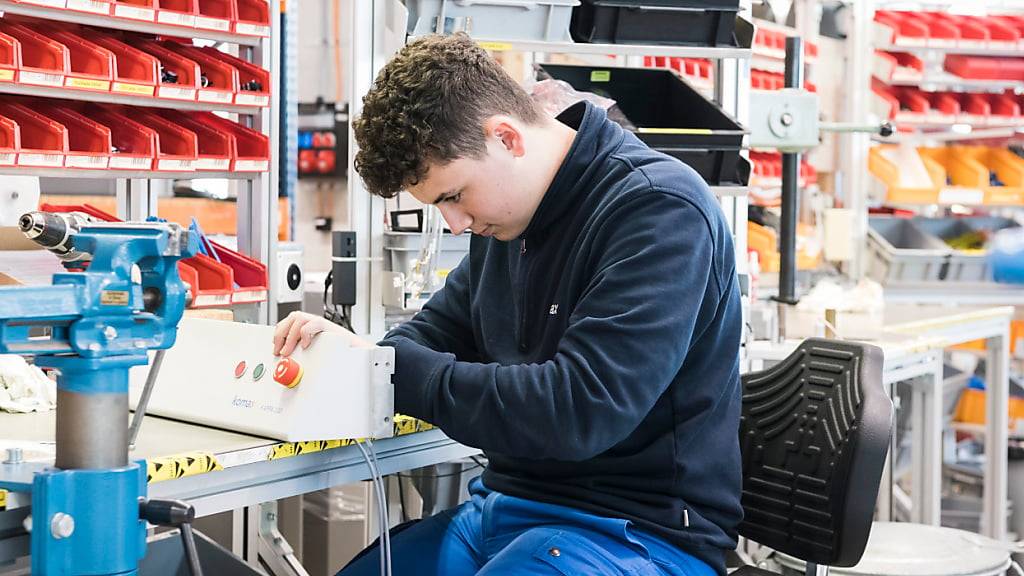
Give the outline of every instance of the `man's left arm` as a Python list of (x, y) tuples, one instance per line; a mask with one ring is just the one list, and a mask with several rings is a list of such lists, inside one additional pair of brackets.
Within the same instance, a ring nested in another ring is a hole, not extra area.
[(670, 384), (683, 363), (698, 328), (698, 318), (716, 314), (721, 292), (714, 267), (714, 243), (710, 226), (703, 213), (688, 201), (668, 194), (647, 193), (627, 203), (608, 217), (608, 222), (629, 222), (605, 226), (607, 233), (597, 238), (591, 249), (599, 255), (595, 275), (571, 313), (570, 323), (553, 358), (545, 363), (506, 366), (458, 361), (452, 354), (440, 353), (402, 337), (388, 339), (396, 349), (395, 398), (397, 411), (432, 422), (460, 443), (513, 456), (539, 459), (584, 460), (611, 448), (636, 428)]

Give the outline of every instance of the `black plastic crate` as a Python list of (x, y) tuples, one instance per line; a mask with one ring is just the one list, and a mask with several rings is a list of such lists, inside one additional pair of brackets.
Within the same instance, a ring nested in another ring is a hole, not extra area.
[(735, 46), (735, 21), (739, 7), (739, 0), (581, 0), (581, 4), (573, 10), (570, 30), (575, 42), (598, 43), (715, 46)]
[[(711, 185), (746, 185), (749, 179), (750, 165), (739, 154), (746, 131), (714, 103), (707, 99), (678, 76), (668, 70), (542, 64), (538, 66), (538, 79), (551, 78), (565, 81), (578, 91), (593, 93), (613, 99), (627, 122), (620, 122), (651, 148), (679, 159), (693, 168)], [(613, 112), (609, 117), (617, 119)]]

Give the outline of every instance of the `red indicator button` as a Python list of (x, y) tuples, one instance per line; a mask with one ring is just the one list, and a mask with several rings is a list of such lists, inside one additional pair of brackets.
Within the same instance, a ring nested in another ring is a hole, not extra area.
[(245, 373), (247, 366), (245, 361), (240, 361), (236, 366), (234, 373), (236, 379), (241, 378)]

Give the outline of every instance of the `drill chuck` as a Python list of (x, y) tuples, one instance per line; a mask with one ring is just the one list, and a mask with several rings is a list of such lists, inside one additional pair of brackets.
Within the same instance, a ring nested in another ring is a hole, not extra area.
[(92, 219), (89, 216), (81, 212), (59, 213), (53, 213), (37, 211), (24, 214), (19, 220), (19, 228), (28, 238), (57, 255), (63, 262), (72, 262), (89, 259), (89, 255), (75, 250), (72, 239), (73, 235)]

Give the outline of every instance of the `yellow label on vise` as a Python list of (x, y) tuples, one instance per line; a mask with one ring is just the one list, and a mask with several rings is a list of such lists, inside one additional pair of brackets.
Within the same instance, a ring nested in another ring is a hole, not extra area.
[(590, 82), (609, 82), (611, 79), (611, 70), (593, 70), (590, 75)]
[(7, 498), (8, 490), (0, 490), (0, 510), (6, 510), (7, 502)]
[(711, 129), (696, 129), (674, 128), (638, 128), (638, 133), (659, 134), (677, 134), (700, 135), (709, 135), (713, 133)]
[(129, 304), (129, 291), (102, 290), (100, 296), (101, 305), (110, 306), (124, 306)]

